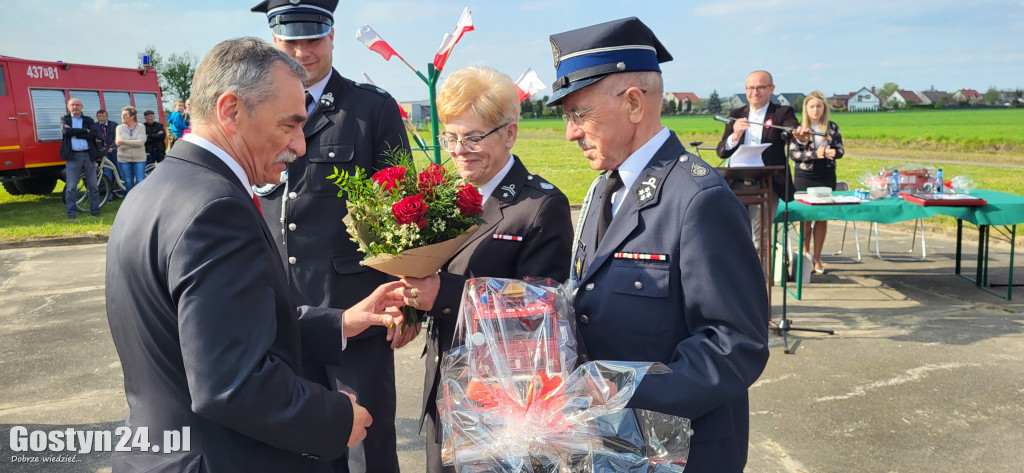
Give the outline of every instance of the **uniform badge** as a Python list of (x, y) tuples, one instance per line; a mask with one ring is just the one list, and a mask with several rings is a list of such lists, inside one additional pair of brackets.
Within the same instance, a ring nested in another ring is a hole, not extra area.
[(333, 105), (334, 98), (332, 92), (327, 92), (321, 96), (320, 100), (320, 104), (325, 107), (329, 107)]
[(653, 176), (642, 182), (636, 193), (637, 197), (638, 205), (641, 205), (652, 198), (657, 188), (658, 183), (657, 178)]
[(583, 260), (583, 258), (579, 256), (576, 258), (575, 265), (575, 271), (577, 278), (581, 275)]
[(514, 197), (516, 193), (515, 186), (515, 184), (509, 184), (509, 185), (499, 187), (504, 191), (503, 198), (505, 198)]
[(560, 64), (560, 52), (558, 47), (554, 40), (550, 40), (554, 61), (554, 66), (557, 70)]
[(498, 240), (515, 241), (520, 242), (524, 240), (522, 236), (494, 233), (491, 238)]
[(540, 187), (545, 190), (550, 190), (554, 189), (554, 186), (551, 184), (546, 182), (542, 182), (541, 184), (540, 182)]
[(679, 162), (687, 162), (688, 160), (688, 155), (684, 153), (679, 158)]
[(618, 259), (638, 260), (655, 261), (668, 261), (668, 255), (664, 254), (641, 253), (633, 252), (617, 252), (613, 254), (613, 258)]
[(702, 177), (708, 174), (709, 171), (708, 168), (697, 163), (693, 163), (691, 168), (691, 172), (692, 176), (697, 177)]

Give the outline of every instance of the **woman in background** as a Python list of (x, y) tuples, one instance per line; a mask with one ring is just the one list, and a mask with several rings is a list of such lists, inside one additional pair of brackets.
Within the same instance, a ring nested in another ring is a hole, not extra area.
[(125, 185), (126, 193), (145, 178), (146, 159), (145, 144), (147, 137), (145, 126), (139, 123), (137, 119), (137, 110), (131, 106), (127, 106), (122, 109), (121, 114), (122, 123), (116, 127), (115, 142), (117, 146), (118, 162), (118, 171)]
[[(836, 160), (845, 154), (838, 125), (830, 120), (830, 112), (824, 95), (819, 91), (814, 91), (805, 98), (803, 104), (802, 123), (794, 133), (794, 141), (791, 146), (790, 157), (795, 162), (794, 177), (794, 185), (797, 191), (805, 191), (810, 187), (828, 187), (835, 191), (836, 185)], [(813, 231), (813, 258), (814, 272), (818, 274), (824, 273), (824, 265), (821, 260), (821, 254), (827, 231), (827, 221), (804, 222), (803, 233), (807, 235)], [(803, 252), (810, 252), (810, 238), (805, 238)], [(812, 135), (811, 132), (823, 132), (826, 136)]]

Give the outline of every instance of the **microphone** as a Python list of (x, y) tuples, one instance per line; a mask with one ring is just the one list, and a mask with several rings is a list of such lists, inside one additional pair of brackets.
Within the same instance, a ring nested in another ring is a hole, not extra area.
[(725, 123), (731, 123), (731, 122), (736, 120), (735, 118), (729, 117), (724, 116), (719, 114), (716, 114), (713, 118), (714, 120), (719, 121)]

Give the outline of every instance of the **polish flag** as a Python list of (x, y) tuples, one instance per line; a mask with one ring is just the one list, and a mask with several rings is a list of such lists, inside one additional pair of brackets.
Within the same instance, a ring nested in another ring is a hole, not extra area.
[(362, 27), (357, 30), (355, 38), (359, 40), (371, 50), (376, 52), (383, 56), (385, 60), (389, 60), (393, 56), (399, 56), (390, 45), (383, 40), (372, 28), (367, 25)]
[(465, 32), (474, 30), (471, 15), (468, 7), (465, 7), (452, 34), (445, 33), (442, 43), (435, 56), (433, 63), (435, 67), (438, 71), (442, 70), (445, 63), (453, 47), (462, 37)]
[(518, 90), (519, 100), (520, 104), (525, 99), (546, 88), (545, 84), (540, 79), (535, 71), (530, 68), (520, 76), (515, 82), (515, 84)]

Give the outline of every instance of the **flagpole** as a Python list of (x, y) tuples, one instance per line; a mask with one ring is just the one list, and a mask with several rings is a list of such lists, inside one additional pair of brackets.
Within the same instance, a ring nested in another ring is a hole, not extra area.
[[(427, 67), (430, 80), (425, 79), (429, 88), (429, 94), (431, 117), (431, 124), (434, 156), (433, 161), (439, 165), (441, 162), (440, 151), (438, 117), (436, 103), (436, 83), (441, 71), (436, 69), (433, 63), (428, 63)], [(424, 76), (420, 75), (421, 79)]]

